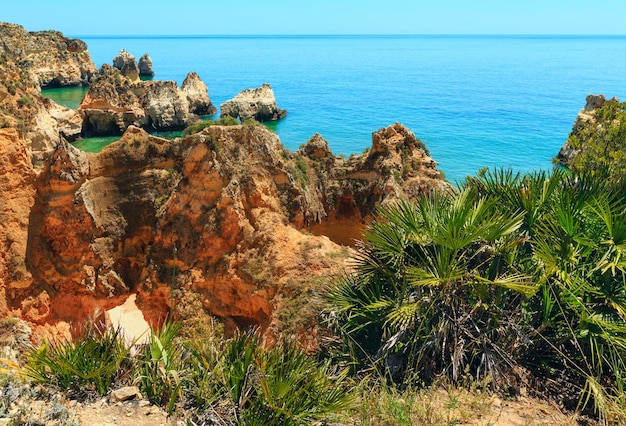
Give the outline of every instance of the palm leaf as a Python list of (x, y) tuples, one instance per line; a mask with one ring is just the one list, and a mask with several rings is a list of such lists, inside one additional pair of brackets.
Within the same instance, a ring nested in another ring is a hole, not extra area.
[(494, 280), (489, 280), (478, 276), (474, 277), (477, 282), (483, 284), (487, 284), (508, 289), (529, 297), (535, 294), (539, 288), (536, 282), (534, 282), (530, 276), (522, 274), (511, 274), (511, 275), (500, 277)]

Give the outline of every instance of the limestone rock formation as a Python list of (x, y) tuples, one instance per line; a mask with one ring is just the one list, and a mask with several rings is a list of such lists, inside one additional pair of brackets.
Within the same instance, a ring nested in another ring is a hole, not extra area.
[(422, 142), (407, 128), (399, 123), (372, 133), (372, 148), (367, 152), (359, 156), (354, 155), (346, 159), (328, 155), (327, 145), (319, 135), (314, 136), (295, 154), (305, 156), (307, 162), (308, 178), (312, 185), (322, 188), (323, 198), (308, 192), (306, 198), (310, 206), (322, 205), (322, 209), (309, 208), (302, 216), (303, 224), (313, 233), (328, 236), (335, 241), (344, 244), (353, 244), (355, 239), (360, 238), (364, 225), (369, 222), (377, 206), (402, 198), (411, 199), (434, 190), (446, 190), (451, 188), (450, 184), (445, 180)]
[(181, 89), (172, 81), (148, 81), (132, 80), (124, 77), (117, 69), (104, 64), (99, 75), (93, 82), (79, 107), (84, 116), (83, 135), (89, 136), (108, 135), (120, 135), (131, 125), (151, 131), (176, 130), (181, 129), (199, 120), (198, 116), (192, 111), (214, 111), (206, 87), (199, 79), (187, 78), (194, 83), (188, 83), (187, 89)]
[(180, 89), (186, 94), (190, 112), (199, 115), (208, 115), (216, 113), (216, 109), (210, 100), (207, 87), (206, 85), (195, 72), (190, 72), (186, 77)]
[[(38, 325), (60, 321), (79, 323), (96, 309), (107, 310), (125, 301), (129, 294), (137, 293), (137, 305), (148, 319), (163, 318), (171, 304), (172, 278), (175, 288), (198, 293), (207, 312), (223, 319), (230, 330), (234, 327), (255, 324), (272, 330), (282, 309), (295, 309), (288, 304), (291, 292), (304, 292), (318, 278), (341, 272), (346, 251), (330, 239), (344, 242), (359, 236), (360, 229), (379, 203), (447, 187), (418, 139), (399, 123), (375, 133), (371, 152), (346, 159), (334, 157), (318, 135), (298, 153), (286, 154), (277, 136), (259, 124), (235, 126), (211, 126), (200, 133), (171, 141), (154, 137), (135, 127), (130, 127), (120, 140), (96, 155), (81, 152), (62, 142), (36, 178), (30, 217), (23, 284), (10, 286), (7, 310)], [(300, 228), (317, 233), (327, 232), (332, 238), (300, 232)]]
[(54, 148), (62, 138), (75, 139), (80, 132), (82, 121), (80, 114), (41, 96), (41, 87), (52, 86), (79, 85), (89, 82), (96, 71), (83, 41), (65, 38), (61, 33), (51, 31), (30, 33), (20, 26), (0, 23), (0, 34), (2, 42), (0, 46), (0, 127), (17, 129), (20, 143), (24, 143), (28, 151), (38, 157)]
[(113, 66), (118, 69), (123, 76), (133, 81), (137, 80), (139, 79), (140, 71), (136, 60), (134, 56), (127, 51), (123, 49), (113, 58)]
[(153, 77), (155, 74), (153, 70), (153, 66), (151, 57), (146, 52), (140, 59), (138, 64), (139, 70), (139, 76), (149, 77)]
[[(57, 132), (59, 136), (70, 142), (74, 141), (81, 135), (83, 118), (80, 112), (55, 103), (55, 102), (45, 97), (44, 102), (46, 108), (53, 120), (49, 127)], [(59, 142), (54, 138), (55, 145)]]
[(273, 90), (269, 84), (264, 84), (259, 88), (244, 90), (233, 98), (220, 105), (220, 117), (230, 116), (235, 118), (239, 118), (241, 122), (251, 119), (254, 119), (261, 122), (266, 121), (277, 120), (286, 116), (287, 111), (278, 108)]
[(30, 217), (30, 210), (34, 202), (36, 173), (32, 167), (31, 160), (27, 147), (20, 139), (19, 134), (16, 129), (0, 129), (0, 183), (0, 239), (0, 317), (7, 316), (6, 292), (14, 288), (28, 287), (32, 281), (32, 277), (26, 265), (26, 257), (28, 241), (28, 232)]
[(74, 86), (88, 84), (97, 71), (87, 50), (87, 46), (83, 41), (64, 37), (62, 33), (55, 31), (28, 32), (21, 26), (5, 23), (0, 23), (0, 38), (2, 42), (0, 49), (5, 62), (7, 57), (15, 58), (26, 76), (22, 76), (21, 80), (27, 79), (34, 82), (41, 87), (55, 87)]

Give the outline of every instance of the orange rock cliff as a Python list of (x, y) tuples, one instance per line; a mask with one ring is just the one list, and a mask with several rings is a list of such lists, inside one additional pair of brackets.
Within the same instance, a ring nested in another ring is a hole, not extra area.
[[(372, 148), (366, 153), (345, 158), (334, 156), (319, 134), (294, 153), (285, 150), (277, 136), (258, 123), (231, 126), (211, 126), (191, 136), (169, 140), (155, 137), (128, 122), (121, 140), (94, 154), (84, 153), (65, 141), (84, 129), (85, 113), (65, 109), (42, 97), (39, 89), (50, 81), (65, 81), (80, 85), (95, 78), (90, 58), (80, 42), (55, 34), (54, 42), (45, 44), (40, 33), (29, 33), (16, 25), (0, 24), (2, 38), (8, 40), (0, 48), (0, 317), (17, 316), (40, 328), (58, 324), (79, 324), (98, 312), (122, 304), (130, 294), (137, 294), (137, 304), (149, 321), (158, 322), (167, 316), (179, 291), (197, 293), (205, 312), (223, 319), (228, 331), (248, 324), (279, 332), (287, 312), (298, 297), (308, 297), (325, 278), (341, 272), (348, 252), (344, 245), (353, 243), (381, 203), (449, 187), (421, 142), (400, 123), (373, 133)], [(46, 54), (46, 79), (41, 76), (34, 54)], [(69, 65), (76, 70), (90, 70), (72, 80)], [(39, 47), (35, 53), (25, 47), (34, 43)]]

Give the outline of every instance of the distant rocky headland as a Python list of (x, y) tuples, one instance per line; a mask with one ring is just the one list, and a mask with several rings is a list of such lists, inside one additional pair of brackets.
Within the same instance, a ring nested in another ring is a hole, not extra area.
[[(30, 33), (18, 25), (0, 24), (0, 160), (3, 172), (0, 178), (0, 317), (17, 316), (29, 322), (38, 333), (64, 333), (94, 315), (122, 304), (132, 293), (145, 317), (153, 323), (165, 318), (182, 293), (195, 295), (206, 312), (221, 319), (228, 329), (255, 324), (272, 333), (289, 326), (281, 320), (286, 310), (295, 309), (294, 300), (312, 300), (310, 293), (327, 277), (342, 272), (350, 248), (379, 205), (449, 187), (423, 143), (407, 128), (397, 123), (374, 133), (369, 151), (346, 158), (333, 155), (322, 135), (315, 135), (295, 153), (284, 149), (278, 137), (257, 121), (281, 119), (287, 112), (278, 108), (270, 85), (249, 89), (222, 105), (222, 116), (238, 117), (241, 125), (212, 125), (188, 136), (167, 141), (148, 133), (154, 130), (182, 129), (200, 120), (199, 116), (215, 112), (205, 83), (192, 71), (179, 89), (175, 82), (139, 79), (140, 74), (153, 72), (147, 54), (137, 64), (133, 56), (123, 50), (110, 65), (97, 70), (84, 43), (53, 31)], [(41, 88), (90, 85), (78, 110), (68, 109), (41, 95)], [(84, 153), (68, 143), (81, 136), (121, 134), (121, 139), (96, 154)], [(303, 318), (296, 328), (313, 339), (316, 325)]]

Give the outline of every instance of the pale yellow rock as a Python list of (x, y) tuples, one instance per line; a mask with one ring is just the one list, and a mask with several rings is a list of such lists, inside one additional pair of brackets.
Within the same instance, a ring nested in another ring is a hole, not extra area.
[(145, 319), (143, 314), (136, 304), (136, 294), (132, 294), (126, 299), (125, 303), (107, 311), (106, 314), (108, 322), (113, 329), (120, 329), (124, 335), (128, 342), (139, 344), (148, 343), (150, 338), (150, 326)]

